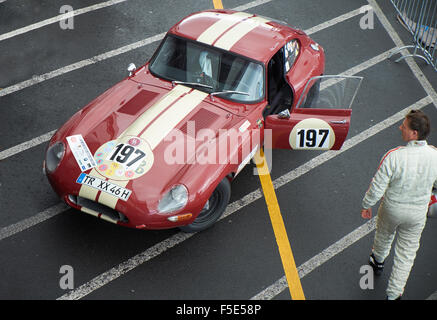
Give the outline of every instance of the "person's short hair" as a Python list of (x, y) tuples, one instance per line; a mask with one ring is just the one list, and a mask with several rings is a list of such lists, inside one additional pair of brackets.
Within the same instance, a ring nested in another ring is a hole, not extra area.
[(410, 129), (418, 132), (418, 140), (425, 140), (428, 135), (429, 135), (430, 131), (430, 122), (428, 117), (423, 111), (419, 110), (412, 110), (405, 116), (408, 120), (408, 124)]

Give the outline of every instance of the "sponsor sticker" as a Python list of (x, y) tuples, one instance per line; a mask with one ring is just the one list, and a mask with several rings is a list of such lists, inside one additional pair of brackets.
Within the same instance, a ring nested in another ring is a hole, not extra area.
[(97, 166), (96, 170), (105, 177), (114, 180), (130, 180), (138, 178), (151, 169), (154, 160), (153, 153), (148, 143), (144, 140), (138, 137), (132, 136), (125, 136), (115, 140), (109, 141), (99, 147), (94, 156)]
[(126, 202), (133, 191), (129, 190), (111, 182), (103, 180), (93, 176), (83, 173), (81, 173), (77, 179), (76, 182), (80, 184), (89, 186), (96, 189), (114, 196)]
[(84, 139), (81, 134), (77, 134), (79, 135), (75, 135), (67, 137), (67, 141), (70, 148), (75, 158), (78, 165), (82, 172), (90, 169), (95, 167), (96, 163)]

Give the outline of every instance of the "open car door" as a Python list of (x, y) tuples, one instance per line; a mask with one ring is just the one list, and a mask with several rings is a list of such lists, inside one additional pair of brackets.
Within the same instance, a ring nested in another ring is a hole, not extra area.
[(287, 110), (281, 113), (267, 116), (265, 120), (265, 134), (272, 134), (272, 148), (303, 150), (339, 150), (343, 144), (347, 136), (349, 129), (352, 110), (351, 106), (356, 95), (363, 78), (355, 76), (319, 76), (312, 78), (308, 81), (300, 98), (296, 106), (290, 112)]

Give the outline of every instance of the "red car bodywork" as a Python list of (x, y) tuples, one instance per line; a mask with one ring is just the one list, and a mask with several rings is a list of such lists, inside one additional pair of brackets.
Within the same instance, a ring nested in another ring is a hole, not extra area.
[[(148, 113), (177, 89), (183, 87), (166, 80), (155, 77), (149, 69), (148, 62), (131, 75), (102, 94), (77, 113), (55, 133), (50, 142), (49, 147), (60, 141), (65, 145), (65, 154), (55, 171), (47, 174), (52, 187), (65, 202), (72, 207), (127, 227), (150, 229), (172, 228), (192, 223), (200, 212), (220, 181), (227, 177), (231, 179), (239, 171), (239, 163), (226, 163), (206, 164), (190, 163), (168, 164), (163, 157), (172, 141), (166, 141), (162, 135), (159, 141), (149, 141), (146, 135), (143, 138), (153, 150), (153, 164), (149, 171), (137, 179), (125, 180), (123, 184), (125, 188), (132, 191), (128, 201), (110, 199), (102, 192), (81, 192), (82, 185), (76, 182), (82, 171), (77, 164), (67, 143), (67, 137), (82, 134), (91, 153), (96, 157), (97, 150), (109, 141), (115, 140), (133, 125), (137, 119)], [(308, 109), (304, 112), (294, 108), (307, 82), (311, 77), (323, 74), (325, 65), (323, 49), (317, 46), (317, 51), (310, 46), (316, 44), (305, 33), (274, 21), (270, 21), (249, 26), (243, 24), (257, 16), (249, 15), (244, 18), (235, 18), (235, 11), (219, 10), (212, 10), (193, 14), (185, 18), (170, 29), (169, 34), (196, 41), (209, 28), (221, 21), (227, 26), (218, 32), (210, 45), (215, 46), (227, 31), (240, 25), (247, 27), (244, 35), (229, 47), (230, 52), (261, 62), (266, 68), (273, 55), (289, 41), (296, 39), (300, 45), (300, 52), (294, 64), (284, 76), (293, 91), (292, 117), (290, 121), (280, 119), (275, 115), (264, 117), (263, 112), (268, 104), (267, 93), (262, 101), (248, 104), (227, 100), (220, 96), (200, 95), (199, 102), (174, 125), (169, 119), (169, 128), (162, 127), (164, 137), (168, 129), (178, 129), (188, 136), (186, 125), (187, 121), (195, 121), (196, 131), (207, 128), (217, 133), (221, 130), (239, 129), (245, 123), (249, 122), (248, 130), (262, 130), (269, 127), (273, 132), (273, 146), (279, 148), (290, 148), (289, 139), (290, 129), (299, 121), (317, 111)], [(169, 214), (158, 213), (157, 207), (160, 200), (175, 184), (184, 185), (188, 191), (188, 201), (184, 208)], [(339, 125), (334, 130), (337, 136), (333, 149), (339, 149), (345, 138), (349, 127), (350, 110), (344, 110), (334, 114), (330, 110), (325, 114), (318, 112), (318, 116), (330, 120), (347, 118), (347, 123)], [(76, 200), (79, 195), (123, 214), (127, 220), (112, 218), (95, 209), (86, 208), (78, 204)], [(145, 120), (144, 124), (136, 134), (142, 134), (165, 113), (164, 109), (151, 120)], [(188, 95), (195, 95), (200, 91), (195, 88), (187, 88), (185, 92), (176, 97), (175, 103)], [(168, 217), (188, 214), (192, 214), (179, 221), (170, 221)], [(91, 174), (105, 181), (111, 180), (95, 171)], [(237, 152), (243, 158), (247, 156), (240, 148), (228, 152)], [(196, 148), (200, 148), (205, 141), (195, 141)], [(122, 181), (114, 179), (114, 184)]]

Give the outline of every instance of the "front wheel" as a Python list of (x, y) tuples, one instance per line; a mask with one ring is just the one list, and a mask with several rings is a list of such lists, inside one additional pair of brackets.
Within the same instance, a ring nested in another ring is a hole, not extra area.
[(191, 224), (184, 226), (179, 227), (180, 230), (184, 232), (191, 233), (201, 231), (206, 229), (210, 227), (221, 217), (225, 210), (229, 202), (231, 191), (230, 183), (227, 178), (224, 178), (218, 185), (206, 203), (204, 207), (195, 220)]

